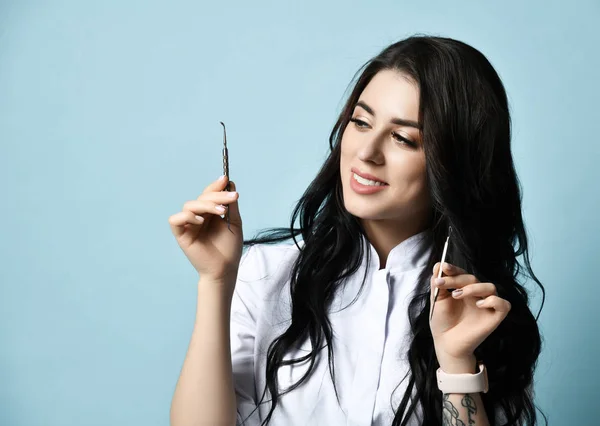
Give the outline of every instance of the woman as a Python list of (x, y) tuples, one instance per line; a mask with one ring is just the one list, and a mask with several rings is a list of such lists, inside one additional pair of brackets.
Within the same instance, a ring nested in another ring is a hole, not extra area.
[[(364, 67), (331, 133), (329, 157), (296, 206), (289, 229), (279, 227), (261, 237), (243, 242), (237, 192), (225, 192), (226, 178), (211, 183), (197, 200), (186, 202), (181, 212), (170, 217), (171, 229), (185, 254), (200, 274), (196, 323), (171, 406), (171, 425), (203, 424), (294, 425), (456, 425), (537, 424), (531, 383), (542, 344), (537, 323), (529, 308), (527, 291), (517, 282), (522, 268), (516, 257), (523, 254), (528, 275), (545, 291), (531, 269), (521, 207), (521, 193), (510, 150), (510, 118), (505, 90), (490, 62), (476, 49), (450, 38), (414, 36), (388, 46)], [(443, 279), (437, 280), (443, 248), (451, 228)], [(232, 232), (228, 231), (218, 205), (228, 206)], [(296, 244), (270, 244), (293, 238)], [(242, 259), (242, 244), (250, 247)], [(300, 229), (292, 227), (299, 216)]]

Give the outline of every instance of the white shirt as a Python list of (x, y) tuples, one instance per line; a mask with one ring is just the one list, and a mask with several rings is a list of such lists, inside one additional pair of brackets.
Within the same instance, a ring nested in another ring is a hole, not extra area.
[[(336, 384), (340, 400), (340, 405), (336, 398), (328, 366), (326, 348), (319, 353), (315, 369), (304, 384), (281, 397), (271, 419), (270, 425), (279, 426), (321, 425), (332, 426), (390, 426), (393, 420), (393, 407), (397, 408), (405, 392), (408, 379), (402, 380), (409, 369), (407, 354), (410, 342), (410, 329), (407, 306), (413, 297), (419, 274), (426, 265), (431, 248), (426, 242), (427, 230), (404, 240), (390, 251), (385, 268), (380, 269), (378, 253), (368, 240), (364, 240), (371, 253), (371, 265), (362, 291), (355, 303), (344, 309), (356, 296), (364, 276), (366, 265), (366, 252), (359, 269), (347, 280), (343, 290), (337, 294), (329, 314), (334, 336), (334, 355)], [(237, 399), (238, 425), (254, 410), (266, 384), (265, 375), (266, 357), (268, 345), (287, 328), (290, 322), (290, 300), (289, 285), (292, 266), (299, 253), (295, 244), (266, 245), (260, 244), (249, 247), (241, 259), (231, 310), (231, 345), (234, 383)], [(306, 363), (280, 367), (278, 374), (280, 389), (285, 389), (298, 381), (308, 367)], [(268, 393), (264, 401), (246, 422), (246, 426), (257, 426), (265, 419), (270, 408)], [(286, 355), (284, 359), (296, 358), (308, 353), (311, 348), (308, 338), (298, 349)], [(410, 425), (420, 425), (421, 410), (419, 406)]]

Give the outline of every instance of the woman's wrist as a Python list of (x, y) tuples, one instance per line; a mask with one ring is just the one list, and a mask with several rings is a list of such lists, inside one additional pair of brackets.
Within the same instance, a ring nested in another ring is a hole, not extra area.
[(478, 371), (477, 360), (474, 354), (463, 357), (457, 358), (445, 355), (438, 356), (438, 360), (440, 367), (442, 371), (448, 374), (476, 374)]

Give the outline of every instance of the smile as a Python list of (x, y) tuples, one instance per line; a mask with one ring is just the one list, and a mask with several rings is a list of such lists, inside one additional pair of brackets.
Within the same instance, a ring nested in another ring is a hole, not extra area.
[(390, 186), (385, 183), (365, 178), (359, 175), (352, 171), (350, 178), (350, 188), (356, 193), (362, 195), (369, 195), (384, 191)]
[(386, 185), (386, 184), (372, 180), (367, 179), (362, 177), (355, 173), (353, 173), (353, 178), (357, 181), (363, 185), (370, 186), (382, 186)]

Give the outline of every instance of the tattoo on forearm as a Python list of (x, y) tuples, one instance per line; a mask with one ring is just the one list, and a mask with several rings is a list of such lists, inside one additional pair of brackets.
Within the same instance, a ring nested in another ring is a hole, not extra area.
[(475, 402), (473, 398), (468, 394), (466, 394), (462, 400), (461, 403), (463, 407), (467, 408), (468, 414), (468, 424), (470, 425), (474, 425), (476, 420), (472, 420), (471, 415), (477, 413), (477, 407)]
[[(443, 394), (443, 426), (465, 426), (465, 423), (459, 419), (459, 412), (449, 399), (449, 394)], [(468, 413), (468, 425), (475, 425), (475, 420), (473, 420), (471, 416), (477, 413), (477, 407), (475, 401), (470, 394), (466, 394), (461, 401), (462, 406), (466, 408)]]
[(464, 422), (463, 422), (458, 418), (459, 414), (458, 410), (457, 410), (449, 399), (449, 394), (444, 394), (443, 399), (443, 423), (442, 421), (443, 426), (465, 426)]

